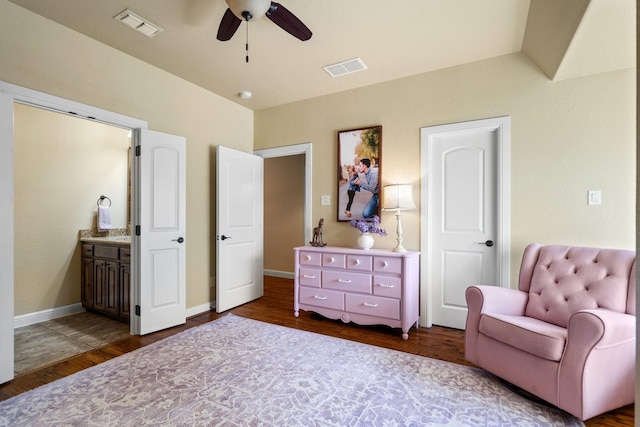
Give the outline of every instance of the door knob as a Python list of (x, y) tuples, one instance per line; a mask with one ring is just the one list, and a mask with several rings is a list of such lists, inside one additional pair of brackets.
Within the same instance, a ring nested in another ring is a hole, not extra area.
[(491, 247), (495, 244), (494, 243), (492, 240), (488, 240), (484, 242), (478, 242), (478, 244), (482, 245), (486, 245), (487, 247)]
[(221, 240), (231, 239), (231, 237), (223, 235), (221, 236)]
[(176, 239), (172, 239), (172, 241), (177, 241), (179, 243), (183, 243), (185, 239), (182, 237), (180, 237)]

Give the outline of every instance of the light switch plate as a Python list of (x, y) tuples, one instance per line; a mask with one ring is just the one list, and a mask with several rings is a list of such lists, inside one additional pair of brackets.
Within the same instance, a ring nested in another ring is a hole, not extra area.
[(602, 200), (601, 191), (599, 190), (589, 190), (588, 193), (588, 205), (600, 205), (602, 204)]
[(330, 205), (330, 195), (321, 195), (321, 205)]

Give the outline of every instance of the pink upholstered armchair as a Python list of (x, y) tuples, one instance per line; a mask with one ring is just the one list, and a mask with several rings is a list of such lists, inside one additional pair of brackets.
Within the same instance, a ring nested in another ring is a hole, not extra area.
[(468, 307), (465, 342), (465, 355), (467, 360), (536, 396), (584, 420), (605, 412), (634, 402), (635, 354), (635, 288), (635, 251), (551, 245), (530, 244), (524, 251), (517, 290), (492, 286), (471, 286), (466, 291)]

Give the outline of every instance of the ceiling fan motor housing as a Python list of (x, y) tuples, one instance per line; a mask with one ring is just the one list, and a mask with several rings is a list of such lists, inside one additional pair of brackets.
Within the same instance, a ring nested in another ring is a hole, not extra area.
[[(271, 4), (271, 0), (226, 0), (229, 7), (235, 16), (242, 20), (258, 19), (264, 16), (269, 9)], [(248, 12), (250, 18), (246, 18)]]

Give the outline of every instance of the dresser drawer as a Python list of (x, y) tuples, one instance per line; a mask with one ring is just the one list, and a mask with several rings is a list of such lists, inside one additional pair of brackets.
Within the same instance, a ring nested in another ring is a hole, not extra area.
[(119, 246), (110, 246), (94, 245), (94, 258), (108, 259), (119, 260)]
[(130, 262), (131, 255), (130, 254), (130, 249), (129, 247), (125, 248), (123, 247), (121, 248), (120, 249), (120, 261), (125, 262), (125, 263)]
[(344, 269), (346, 266), (346, 254), (326, 253), (322, 255), (322, 266), (327, 267)]
[(326, 289), (332, 289), (341, 290), (347, 292), (355, 292), (371, 294), (372, 293), (371, 284), (371, 276), (367, 274), (356, 273), (352, 273), (344, 271), (328, 271), (324, 270), (322, 274), (322, 287)]
[(374, 260), (373, 271), (376, 272), (395, 274), (400, 274), (402, 271), (402, 261), (400, 258), (384, 257), (375, 257)]
[(300, 285), (316, 287), (319, 288), (321, 285), (321, 270), (317, 269), (305, 268), (299, 268), (299, 281)]
[(84, 257), (93, 257), (93, 245), (84, 243), (81, 247), (82, 255)]
[(368, 272), (372, 271), (373, 256), (357, 254), (359, 255), (347, 255), (347, 268), (350, 270), (366, 271)]
[(380, 275), (373, 275), (373, 293), (374, 295), (401, 299), (401, 278), (399, 277)]
[(303, 304), (332, 309), (339, 310), (344, 310), (344, 293), (330, 290), (319, 289), (301, 286), (299, 289), (299, 300), (300, 304)]
[(346, 311), (354, 313), (379, 317), (383, 317), (396, 320), (400, 319), (400, 300), (395, 299), (358, 294), (346, 294)]
[(321, 258), (322, 254), (314, 252), (301, 251), (299, 255), (299, 265), (304, 266), (308, 265), (311, 266), (321, 266)]

